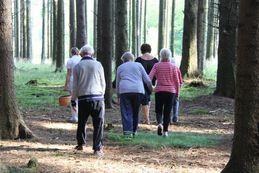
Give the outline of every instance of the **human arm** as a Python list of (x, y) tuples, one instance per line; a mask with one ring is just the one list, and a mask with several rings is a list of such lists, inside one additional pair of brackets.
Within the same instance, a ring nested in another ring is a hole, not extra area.
[(100, 72), (99, 70), (100, 74), (100, 77), (101, 85), (103, 93), (103, 96), (105, 94), (106, 86), (105, 78), (103, 66), (100, 64)]
[(72, 74), (72, 69), (67, 69), (66, 80), (64, 88), (65, 91), (68, 91), (70, 86), (69, 87), (70, 83), (70, 79)]
[(142, 65), (138, 66), (140, 67), (140, 70), (142, 75), (142, 79), (147, 86), (150, 92), (151, 94), (153, 89), (152, 87), (152, 83), (151, 80), (145, 70)]

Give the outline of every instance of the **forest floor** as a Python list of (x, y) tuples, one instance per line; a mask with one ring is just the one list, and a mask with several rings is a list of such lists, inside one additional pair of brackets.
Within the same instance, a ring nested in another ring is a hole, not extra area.
[[(76, 144), (75, 136), (76, 130), (76, 125), (66, 122), (69, 116), (69, 111), (64, 108), (59, 109), (47, 108), (41, 111), (35, 110), (26, 110), (26, 122), (38, 138), (31, 141), (0, 141), (0, 154), (1, 162), (9, 166), (14, 166), (23, 167), (31, 157), (36, 157), (39, 162), (38, 172), (119, 172), (182, 172), (198, 173), (207, 172), (219, 172), (228, 161), (231, 145), (231, 141), (233, 130), (233, 100), (214, 96), (202, 96), (190, 101), (181, 101), (181, 112), (179, 124), (170, 125), (170, 133), (195, 133), (200, 135), (209, 134), (215, 134), (219, 136), (218, 140), (216, 145), (211, 147), (176, 147), (164, 146), (152, 148), (139, 145), (122, 145), (118, 142), (108, 139), (109, 130), (105, 130), (104, 145), (105, 156), (100, 159), (92, 155), (91, 144), (92, 133), (90, 121), (87, 128), (89, 142), (83, 151), (76, 151), (73, 149)], [(120, 114), (118, 108), (106, 110), (106, 122), (112, 123), (115, 131), (121, 132)], [(140, 124), (139, 131), (147, 131), (156, 134), (156, 128), (154, 120), (154, 111), (153, 108), (151, 112), (152, 124), (150, 125)], [(162, 136), (160, 139), (162, 144), (164, 139)], [(174, 138), (170, 135), (169, 138)]]
[[(63, 173), (70, 172), (90, 172), (125, 173), (169, 173), (173, 172), (180, 173), (213, 173), (219, 172), (223, 169), (229, 158), (231, 149), (231, 141), (233, 134), (234, 119), (233, 114), (234, 101), (231, 99), (224, 98), (211, 95), (212, 89), (207, 93), (206, 88), (200, 89), (198, 95), (195, 88), (185, 87), (184, 86), (180, 103), (180, 118), (179, 123), (170, 126), (170, 134), (168, 138), (161, 137), (156, 135), (155, 114), (153, 101), (151, 108), (151, 125), (142, 124), (142, 114), (140, 114), (139, 136), (129, 141), (123, 141), (120, 113), (118, 105), (113, 109), (107, 109), (105, 117), (105, 125), (112, 124), (112, 128), (105, 128), (104, 139), (104, 150), (105, 154), (101, 159), (92, 154), (92, 131), (91, 120), (89, 119), (87, 130), (88, 134), (88, 142), (83, 151), (78, 151), (74, 150), (76, 143), (75, 137), (77, 125), (67, 122), (70, 115), (69, 108), (59, 107), (55, 98), (51, 100), (56, 103), (48, 104), (45, 98), (53, 96), (44, 89), (50, 80), (47, 76), (48, 80), (46, 85), (45, 80), (36, 78), (41, 83), (36, 86), (30, 86), (24, 85), (28, 80), (21, 76), (22, 82), (19, 84), (19, 74), (16, 73), (16, 82), (18, 102), (22, 105), (20, 109), (28, 126), (38, 138), (30, 140), (16, 140), (0, 141), (0, 162), (8, 166), (21, 168), (25, 167), (29, 160), (34, 157), (38, 159), (39, 165), (36, 172), (48, 172), (52, 173), (57, 172)], [(189, 91), (195, 91), (195, 92), (184, 95)], [(34, 79), (31, 75), (27, 79)], [(53, 89), (54, 85), (48, 88)], [(56, 82), (58, 78), (56, 77), (54, 81)], [(38, 94), (42, 90), (43, 94)], [(35, 106), (26, 106), (28, 104)], [(41, 98), (44, 100), (36, 100)]]

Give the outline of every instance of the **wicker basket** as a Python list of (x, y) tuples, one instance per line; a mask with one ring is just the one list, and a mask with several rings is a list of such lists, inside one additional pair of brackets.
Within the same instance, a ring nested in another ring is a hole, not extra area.
[(66, 106), (70, 105), (71, 99), (71, 95), (63, 95), (65, 96), (60, 96), (59, 99), (59, 105), (62, 106)]

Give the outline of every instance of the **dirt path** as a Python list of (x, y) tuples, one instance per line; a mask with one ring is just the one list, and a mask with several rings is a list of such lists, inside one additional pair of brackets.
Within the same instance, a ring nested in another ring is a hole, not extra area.
[[(36, 157), (40, 163), (39, 172), (107, 172), (111, 173), (132, 172), (189, 172), (193, 173), (218, 172), (222, 169), (228, 160), (231, 145), (231, 141), (233, 130), (233, 100), (219, 97), (209, 96), (204, 96), (191, 101), (181, 101), (181, 107), (180, 124), (170, 126), (170, 131), (185, 132), (192, 132), (208, 134), (219, 134), (223, 136), (221, 143), (217, 147), (209, 148), (172, 148), (150, 149), (139, 146), (119, 146), (105, 138), (105, 156), (100, 159), (93, 156), (91, 148), (91, 132), (89, 134), (89, 143), (82, 153), (72, 149), (76, 143), (75, 139), (76, 125), (65, 122), (69, 115), (69, 109), (51, 107), (41, 111), (31, 110), (26, 110), (26, 121), (29, 126), (38, 137), (39, 139), (31, 141), (0, 141), (0, 161), (11, 166), (24, 166), (31, 157)], [(120, 115), (118, 109), (106, 110), (106, 122), (111, 123), (115, 126), (115, 131), (121, 131)], [(156, 128), (155, 123), (151, 125), (146, 125), (140, 124), (139, 130), (147, 130), (155, 132)], [(153, 108), (151, 114), (151, 120), (155, 120)], [(89, 123), (88, 131), (92, 131)]]

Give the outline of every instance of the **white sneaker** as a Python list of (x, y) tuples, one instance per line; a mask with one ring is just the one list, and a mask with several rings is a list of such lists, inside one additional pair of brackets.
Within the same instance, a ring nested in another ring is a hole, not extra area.
[(70, 117), (69, 122), (73, 123), (77, 123), (78, 122), (78, 118), (75, 116), (71, 116), (71, 119)]
[(166, 137), (168, 137), (168, 132), (166, 131), (167, 132), (163, 132), (163, 136)]

